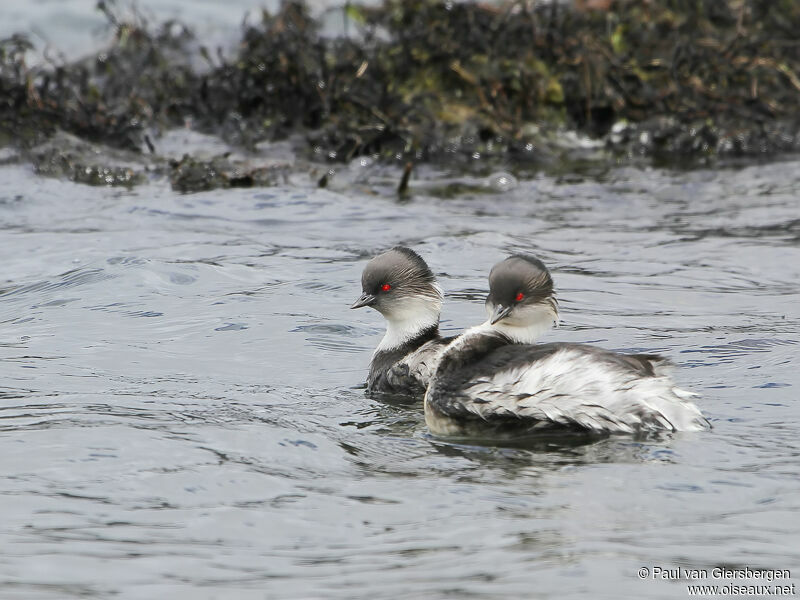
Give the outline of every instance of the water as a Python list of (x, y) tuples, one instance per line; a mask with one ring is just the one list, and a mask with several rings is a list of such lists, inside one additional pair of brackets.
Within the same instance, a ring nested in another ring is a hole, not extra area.
[[(0, 40), (19, 32), (27, 34), (36, 46), (36, 51), (28, 54), (28, 65), (58, 63), (61, 59), (77, 60), (110, 43), (114, 34), (101, 10), (97, 10), (98, 0), (3, 0), (0, 4)], [(189, 26), (203, 44), (211, 48), (222, 47), (229, 56), (239, 41), (242, 22), (254, 24), (259, 22), (262, 9), (277, 13), (281, 4), (281, 0), (227, 0), (223, 3), (216, 0), (104, 0), (119, 15), (130, 20), (136, 14), (154, 26), (174, 18)], [(320, 19), (324, 32), (339, 36), (345, 30), (344, 17), (340, 9), (343, 3), (338, 0), (306, 0), (306, 4), (316, 18)], [(376, 0), (363, 0), (360, 5), (375, 4)]]
[[(685, 598), (687, 581), (640, 580), (639, 568), (789, 568), (796, 584), (800, 566), (800, 409), (796, 366), (800, 325), (797, 285), (800, 272), (800, 162), (786, 162), (734, 170), (676, 173), (619, 169), (598, 180), (536, 178), (493, 193), (441, 197), (417, 180), (413, 199), (401, 204), (369, 184), (322, 191), (301, 177), (286, 187), (176, 195), (161, 181), (130, 191), (91, 188), (33, 176), (27, 166), (0, 167), (0, 587), (3, 599), (124, 598)], [(359, 292), (360, 271), (368, 257), (398, 242), (412, 246), (429, 261), (447, 293), (443, 327), (447, 334), (481, 321), (488, 268), (513, 250), (536, 253), (553, 269), (564, 321), (546, 340), (583, 341), (616, 349), (665, 353), (680, 364), (680, 383), (704, 395), (700, 405), (715, 427), (710, 433), (541, 441), (527, 447), (509, 448), (448, 443), (428, 436), (419, 406), (370, 400), (360, 387), (384, 324), (375, 311), (347, 309)]]

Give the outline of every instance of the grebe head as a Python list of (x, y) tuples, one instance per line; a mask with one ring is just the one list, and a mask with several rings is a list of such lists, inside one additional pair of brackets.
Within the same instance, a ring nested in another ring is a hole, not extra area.
[(370, 307), (380, 312), (388, 322), (387, 334), (378, 349), (385, 349), (397, 346), (425, 330), (438, 325), (443, 298), (442, 290), (437, 283), (434, 275), (424, 260), (414, 251), (406, 247), (398, 246), (371, 259), (365, 267), (362, 276), (362, 295), (352, 304), (351, 308)]
[(558, 309), (551, 275), (543, 263), (535, 257), (519, 254), (513, 255), (492, 267), (489, 278), (490, 291), (485, 304), (489, 318), (487, 324), (491, 327), (503, 333), (519, 343), (531, 343), (545, 331), (556, 324), (558, 320)]

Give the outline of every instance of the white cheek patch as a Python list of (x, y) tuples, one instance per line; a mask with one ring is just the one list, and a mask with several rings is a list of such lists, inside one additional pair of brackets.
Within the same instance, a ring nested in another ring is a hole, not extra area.
[(538, 340), (546, 331), (558, 324), (558, 311), (548, 303), (516, 307), (508, 317), (490, 326), (495, 330), (510, 338), (513, 342), (521, 344), (531, 344)]
[(388, 310), (381, 311), (388, 322), (386, 333), (377, 348), (375, 352), (390, 350), (398, 347), (410, 340), (424, 330), (438, 324), (440, 315), (442, 302), (441, 298), (426, 296), (418, 296), (398, 299), (392, 303)]

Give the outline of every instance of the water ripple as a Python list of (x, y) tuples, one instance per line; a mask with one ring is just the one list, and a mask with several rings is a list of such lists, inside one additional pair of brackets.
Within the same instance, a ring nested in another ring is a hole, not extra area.
[[(645, 592), (634, 571), (643, 565), (788, 567), (799, 562), (800, 426), (795, 354), (800, 337), (800, 316), (795, 299), (800, 266), (796, 162), (719, 172), (611, 171), (602, 180), (538, 177), (496, 193), (443, 198), (423, 186), (404, 204), (377, 194), (317, 189), (306, 180), (290, 187), (178, 196), (160, 182), (126, 193), (40, 179), (17, 167), (0, 168), (2, 189), (25, 190), (25, 200), (4, 205), (2, 232), (8, 239), (0, 301), (0, 459), (2, 467), (0, 540), (10, 549), (0, 562), (0, 584), (11, 596), (64, 598), (145, 595), (149, 597), (512, 598), (639, 597)], [(663, 353), (677, 361), (680, 385), (704, 394), (700, 404), (715, 426), (707, 434), (539, 437), (508, 445), (440, 440), (427, 433), (420, 402), (366, 398), (363, 387), (370, 357), (385, 328), (380, 314), (347, 308), (360, 291), (361, 270), (368, 257), (397, 243), (412, 244), (430, 263), (447, 295), (441, 329), (452, 335), (483, 319), (489, 267), (510, 252), (534, 252), (553, 267), (563, 321), (545, 340), (595, 343), (610, 348)], [(676, 591), (651, 584), (646, 594), (667, 599)], [(380, 167), (375, 190), (388, 185), (390, 167)], [(365, 190), (372, 175), (358, 172)]]

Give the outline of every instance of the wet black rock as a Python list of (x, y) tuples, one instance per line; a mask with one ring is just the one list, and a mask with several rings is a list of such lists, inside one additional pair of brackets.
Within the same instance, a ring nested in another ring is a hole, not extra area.
[(286, 182), (289, 169), (287, 165), (262, 164), (254, 166), (231, 160), (228, 156), (218, 156), (208, 160), (199, 160), (186, 155), (179, 161), (170, 161), (170, 180), (173, 189), (184, 193), (191, 192), (205, 191), (218, 188), (237, 187), (260, 187), (273, 186)]
[(65, 178), (75, 182), (98, 186), (131, 187), (147, 180), (143, 165), (138, 163), (137, 157), (109, 148), (101, 148), (96, 144), (91, 144), (69, 134), (57, 133), (46, 142), (29, 150), (24, 153), (33, 164), (36, 172), (44, 176)]

